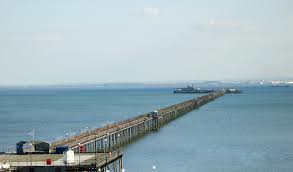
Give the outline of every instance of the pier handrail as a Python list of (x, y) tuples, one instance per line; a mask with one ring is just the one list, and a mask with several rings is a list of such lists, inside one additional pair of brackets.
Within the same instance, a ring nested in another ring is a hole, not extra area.
[(123, 151), (123, 147), (121, 147), (113, 151), (108, 153), (108, 154), (101, 157), (97, 160), (97, 164), (98, 168), (100, 166), (104, 166), (102, 165), (107, 164), (108, 161), (116, 158), (120, 156), (122, 156)]

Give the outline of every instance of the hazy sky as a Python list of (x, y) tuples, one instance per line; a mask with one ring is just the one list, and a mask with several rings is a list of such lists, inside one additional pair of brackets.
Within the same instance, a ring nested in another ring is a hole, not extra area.
[(165, 81), (188, 80), (224, 80), (237, 79), (284, 78), (293, 77), (293, 0), (287, 0), (161, 0), (102, 0), (84, 1), (78, 0), (22, 1), (0, 0), (0, 85), (56, 84), (117, 82)]

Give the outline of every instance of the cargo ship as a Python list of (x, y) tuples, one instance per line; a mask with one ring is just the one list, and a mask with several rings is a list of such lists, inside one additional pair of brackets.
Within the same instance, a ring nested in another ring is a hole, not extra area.
[(185, 93), (210, 93), (216, 91), (214, 90), (203, 90), (199, 88), (195, 88), (192, 86), (188, 86), (184, 88), (178, 88), (174, 89), (174, 94)]

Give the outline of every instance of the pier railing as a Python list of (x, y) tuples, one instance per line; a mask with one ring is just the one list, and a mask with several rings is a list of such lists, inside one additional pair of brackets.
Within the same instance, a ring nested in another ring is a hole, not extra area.
[(121, 148), (119, 148), (116, 150), (112, 152), (110, 152), (107, 154), (101, 157), (97, 160), (97, 166), (99, 167), (109, 163), (109, 161), (112, 161), (116, 159), (121, 156), (122, 156), (123, 150), (122, 146)]

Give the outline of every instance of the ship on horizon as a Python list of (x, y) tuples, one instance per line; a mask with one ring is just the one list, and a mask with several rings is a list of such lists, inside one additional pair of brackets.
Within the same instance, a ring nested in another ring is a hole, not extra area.
[(192, 86), (188, 86), (184, 88), (175, 88), (173, 92), (174, 94), (187, 93), (210, 93), (215, 91), (216, 90), (209, 89), (205, 89), (203, 90), (197, 87), (196, 89), (192, 84)]

